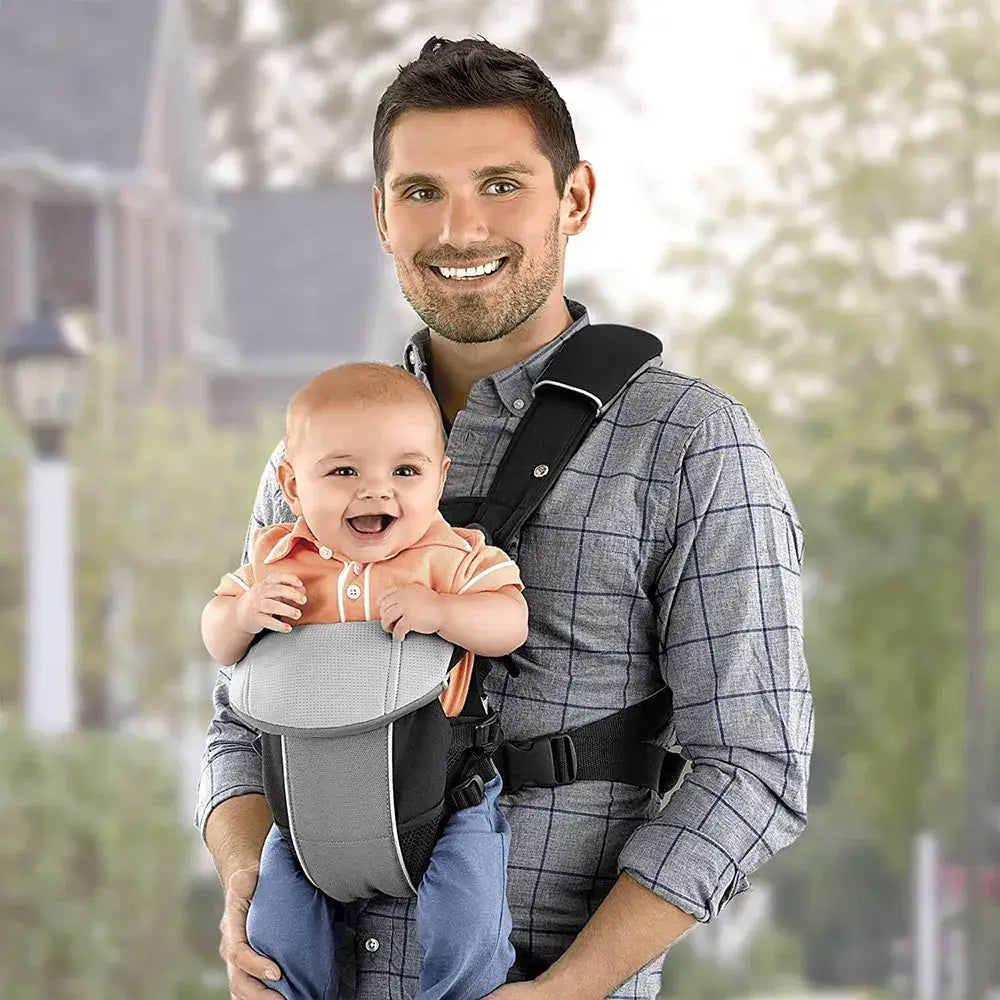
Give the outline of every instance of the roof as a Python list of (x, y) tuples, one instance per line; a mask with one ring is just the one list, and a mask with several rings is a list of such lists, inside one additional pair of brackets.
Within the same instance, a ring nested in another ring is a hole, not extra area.
[(220, 237), (228, 333), (239, 355), (246, 361), (278, 356), (336, 360), (364, 356), (372, 347), (366, 342), (390, 265), (378, 242), (373, 219), (370, 184), (346, 183), (325, 186), (276, 189), (239, 189), (218, 194), (218, 204), (228, 219), (228, 227)]
[(90, 163), (114, 170), (129, 170), (138, 165), (161, 0), (0, 0), (0, 154), (43, 150), (67, 163)]

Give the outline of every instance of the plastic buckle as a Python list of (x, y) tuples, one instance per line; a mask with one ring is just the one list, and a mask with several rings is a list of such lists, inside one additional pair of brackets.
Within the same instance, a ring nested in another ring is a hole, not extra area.
[(500, 725), (499, 718), (496, 712), (492, 712), (474, 727), (472, 745), (475, 749), (484, 750), (489, 754), (495, 749), (500, 735)]
[(543, 787), (555, 787), (575, 781), (577, 774), (577, 760), (576, 749), (570, 734), (562, 733), (522, 742), (510, 742), (503, 744), (503, 760), (500, 769), (504, 777), (505, 790), (513, 791), (528, 783)]
[(483, 779), (477, 772), (453, 788), (449, 793), (449, 801), (452, 809), (456, 811), (473, 806), (479, 805), (485, 797), (485, 787)]

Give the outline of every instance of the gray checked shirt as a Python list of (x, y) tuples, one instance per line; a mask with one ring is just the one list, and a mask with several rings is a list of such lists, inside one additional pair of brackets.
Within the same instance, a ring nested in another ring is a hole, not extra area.
[[(661, 740), (689, 761), (685, 776), (664, 805), (649, 792), (621, 783), (581, 782), (552, 789), (526, 788), (501, 799), (512, 828), (509, 893), (517, 960), (511, 979), (532, 978), (560, 956), (623, 872), (702, 922), (711, 919), (736, 894), (748, 888), (750, 874), (804, 830), (813, 722), (812, 702), (803, 650), (801, 592), (802, 535), (795, 509), (755, 424), (740, 403), (702, 381), (666, 370), (656, 360), (643, 369), (615, 399), (521, 534), (515, 550), (530, 612), (529, 639), (512, 657), (521, 672), (516, 679), (496, 665), (487, 686), (508, 738), (518, 740), (580, 726), (644, 699), (666, 683), (673, 689), (675, 715)], [(531, 400), (533, 383), (561, 343), (589, 321), (582, 306), (569, 302), (573, 325), (530, 357), (475, 384), (449, 435), (447, 497), (485, 494), (505, 448)], [(417, 987), (419, 954), (414, 902), (378, 897), (354, 909), (355, 935), (344, 950), (344, 992), (361, 1000), (405, 1000)], [(228, 670), (219, 673), (200, 786), (199, 825), (227, 797), (262, 790), (260, 759), (250, 744), (254, 736), (228, 710)], [(261, 479), (251, 527), (292, 519), (275, 482), (278, 447)], [(616, 1000), (656, 996), (661, 958), (611, 993)], [(406, 367), (426, 380), (428, 333), (414, 336), (405, 352)]]

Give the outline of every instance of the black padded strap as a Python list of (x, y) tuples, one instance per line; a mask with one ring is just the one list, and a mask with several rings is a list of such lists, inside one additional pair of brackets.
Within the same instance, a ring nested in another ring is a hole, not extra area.
[(672, 715), (672, 693), (668, 687), (641, 701), (612, 715), (567, 732), (543, 736), (531, 741), (506, 742), (496, 751), (494, 761), (503, 778), (504, 790), (511, 793), (526, 785), (552, 787), (580, 780), (618, 781), (650, 789), (661, 795), (674, 786), (684, 765), (684, 759), (652, 742)]
[(459, 497), (443, 501), (440, 509), (451, 524), (481, 527), (491, 543), (505, 549), (544, 499), (606, 407), (644, 365), (662, 353), (660, 340), (645, 331), (619, 325), (594, 325), (583, 328), (568, 339), (545, 368), (533, 387), (534, 397), (499, 464), (486, 498)]

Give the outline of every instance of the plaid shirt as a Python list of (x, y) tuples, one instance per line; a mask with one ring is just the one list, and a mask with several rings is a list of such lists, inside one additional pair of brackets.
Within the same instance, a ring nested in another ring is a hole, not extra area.
[[(740, 404), (708, 384), (661, 368), (658, 360), (645, 367), (611, 405), (525, 528), (515, 549), (530, 612), (529, 638), (512, 657), (521, 671), (516, 680), (495, 666), (487, 688), (509, 739), (519, 740), (579, 726), (639, 701), (667, 683), (673, 690), (675, 715), (661, 739), (689, 761), (684, 778), (663, 806), (651, 793), (620, 783), (582, 782), (551, 789), (527, 788), (502, 799), (512, 830), (509, 895), (518, 960), (510, 979), (532, 978), (560, 956), (623, 871), (701, 922), (711, 919), (729, 899), (749, 886), (748, 876), (804, 829), (813, 712), (803, 647), (800, 578), (803, 539), (794, 508), (755, 425)], [(475, 383), (449, 435), (446, 497), (483, 494), (532, 395), (532, 384), (560, 344), (588, 321), (584, 308), (569, 302), (574, 322), (563, 334), (520, 363)], [(355, 936), (344, 949), (345, 993), (361, 1000), (402, 1000), (416, 988), (419, 953), (414, 901), (377, 897), (354, 910)], [(259, 759), (250, 745), (253, 735), (227, 709), (228, 671), (221, 670), (202, 774), (198, 823), (226, 797), (262, 790)], [(250, 528), (290, 518), (274, 479), (280, 445), (262, 478)], [(654, 997), (659, 985), (660, 958), (616, 989), (614, 999)], [(405, 352), (406, 367), (426, 381), (428, 333), (414, 336)]]

